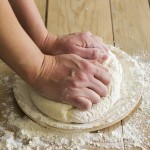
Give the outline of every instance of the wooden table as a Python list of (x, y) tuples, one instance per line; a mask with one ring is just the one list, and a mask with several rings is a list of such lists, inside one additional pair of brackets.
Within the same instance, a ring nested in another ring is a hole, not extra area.
[[(66, 34), (75, 32), (90, 31), (94, 34), (101, 36), (105, 42), (113, 45), (118, 46), (129, 54), (132, 55), (136, 54), (137, 55), (141, 55), (143, 52), (148, 53), (150, 52), (150, 10), (149, 5), (150, 1), (146, 0), (36, 0), (36, 3), (43, 19), (49, 31), (50, 32), (56, 34)], [(124, 136), (124, 130), (126, 130), (126, 126), (123, 125), (127, 121), (130, 125), (132, 122), (133, 113), (136, 113), (136, 109), (130, 116), (125, 118), (125, 119), (114, 125), (101, 131), (104, 135), (111, 136), (109, 131), (117, 131), (122, 136)], [(0, 76), (12, 75), (12, 72), (4, 63), (0, 62)], [(1, 86), (0, 88), (0, 94), (1, 100), (7, 95)], [(124, 148), (128, 147), (128, 143), (125, 138), (122, 142), (121, 139), (116, 137), (116, 140), (124, 143)], [(139, 147), (134, 147), (134, 146), (130, 149), (142, 149)], [(138, 118), (142, 123), (142, 118)], [(148, 138), (148, 133), (144, 135)], [(141, 124), (141, 128), (145, 127)], [(150, 57), (148, 57), (147, 62)], [(3, 117), (0, 115), (1, 119)]]

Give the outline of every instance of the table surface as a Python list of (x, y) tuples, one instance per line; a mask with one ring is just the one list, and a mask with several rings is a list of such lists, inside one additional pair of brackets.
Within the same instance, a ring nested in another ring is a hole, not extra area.
[[(89, 0), (35, 0), (36, 3), (41, 15), (44, 22), (50, 32), (56, 34), (66, 34), (70, 33), (86, 31), (90, 31), (94, 34), (101, 36), (106, 43), (111, 44), (115, 46), (118, 46), (129, 54), (132, 55), (142, 55), (143, 52), (148, 53), (150, 52), (150, 0)], [(109, 131), (113, 131), (117, 130), (123, 137), (125, 128), (124, 124), (127, 120), (130, 125), (130, 121), (132, 118), (134, 113), (136, 113), (138, 108), (127, 117), (121, 121), (114, 125), (101, 131), (102, 132), (109, 135)], [(12, 74), (12, 71), (2, 62), (0, 62), (0, 76), (8, 76)], [(2, 86), (0, 84), (0, 102), (6, 95), (5, 91), (4, 91)], [(132, 146), (132, 149), (140, 149), (142, 148)], [(126, 147), (127, 142), (123, 140), (124, 144), (124, 147)], [(148, 55), (146, 62), (150, 58)], [(0, 121), (2, 117), (2, 114), (0, 114)], [(142, 118), (138, 118), (142, 123)], [(141, 128), (145, 127), (141, 124)], [(144, 135), (148, 137), (148, 133)]]

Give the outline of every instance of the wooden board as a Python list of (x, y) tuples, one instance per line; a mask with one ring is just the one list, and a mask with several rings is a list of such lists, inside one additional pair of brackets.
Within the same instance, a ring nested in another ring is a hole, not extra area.
[[(97, 34), (103, 38), (107, 43), (113, 44), (113, 36), (115, 41), (116, 46), (119, 46), (130, 54), (135, 54), (150, 53), (150, 11), (149, 6), (150, 0), (92, 0), (94, 1), (88, 0), (35, 0), (36, 3), (43, 19), (45, 22), (46, 14), (46, 5), (49, 1), (48, 10), (48, 30), (53, 33), (58, 34), (65, 34), (73, 32), (86, 31), (90, 30), (95, 34)], [(103, 135), (104, 139), (104, 143), (102, 140), (102, 144), (107, 145), (118, 142), (119, 144), (122, 143), (123, 145), (122, 149), (127, 149), (127, 141), (122, 141), (122, 137), (124, 136), (124, 131), (128, 128), (125, 125), (126, 122), (134, 126), (134, 119), (139, 119), (140, 122), (144, 122), (145, 119), (149, 119), (147, 115), (143, 118), (136, 118), (133, 114), (138, 112), (136, 111), (129, 117), (122, 121), (123, 124), (119, 123), (118, 124), (100, 131)], [(0, 77), (12, 76), (12, 71), (5, 64), (0, 61)], [(4, 102), (7, 98), (8, 94), (3, 86), (0, 83), (0, 103)], [(112, 132), (117, 132), (120, 138), (115, 138), (109, 141), (107, 137), (112, 137)], [(146, 126), (142, 124), (138, 124), (141, 126), (139, 129), (140, 130), (146, 129)], [(0, 112), (0, 120), (3, 120), (2, 114)], [(144, 133), (146, 139), (148, 136), (148, 132)], [(131, 149), (142, 149), (132, 146)], [(2, 105), (0, 105), (0, 110), (4, 109)], [(148, 55), (146, 60), (150, 59)], [(111, 149), (117, 149), (112, 147)]]
[[(148, 3), (148, 0), (111, 0), (111, 7), (112, 13), (113, 27), (115, 44), (126, 51), (130, 54), (132, 55), (136, 55), (149, 54), (150, 52), (150, 11)], [(149, 131), (145, 132), (143, 132), (144, 130), (143, 129), (147, 130), (147, 124), (144, 123), (145, 121), (150, 119), (149, 116), (142, 115), (142, 111), (140, 115), (134, 115), (135, 112), (130, 115), (130, 116), (126, 118), (122, 121), (123, 129), (123, 136), (125, 135), (125, 131), (129, 131), (131, 132), (128, 125), (132, 127), (134, 127), (135, 120), (140, 119), (139, 124), (137, 128), (142, 133), (140, 134), (144, 134), (144, 137), (148, 137), (149, 133)], [(134, 149), (139, 149), (139, 148), (129, 144), (128, 139), (124, 139), (125, 147), (126, 148), (130, 146)], [(147, 138), (143, 139), (145, 141), (144, 148), (149, 149), (148, 142), (147, 144), (146, 139)], [(150, 59), (148, 56), (146, 62)], [(137, 116), (142, 116), (139, 118), (135, 116)]]
[(55, 34), (65, 34), (77, 32), (90, 31), (94, 34), (101, 36), (107, 43), (113, 43), (113, 36), (112, 31), (111, 16), (109, 6), (109, 0), (93, 0), (95, 1), (87, 0), (82, 0), (78, 1), (74, 0), (49, 0), (48, 13), (48, 22), (47, 26), (49, 31)]
[[(0, 84), (0, 108), (1, 112), (0, 110), (0, 121), (3, 121), (1, 122), (5, 121), (3, 117), (2, 112), (4, 109), (2, 105), (3, 102), (4, 104), (6, 99), (5, 98), (7, 97), (7, 93), (3, 85), (4, 84)], [(12, 73), (13, 72), (9, 69), (10, 68), (6, 66), (8, 65), (4, 64), (1, 60), (0, 63), (0, 83), (1, 83), (2, 82), (2, 78), (6, 76), (10, 76)]]
[(148, 0), (111, 0), (111, 4), (112, 16), (113, 24), (114, 38), (116, 46), (118, 46), (122, 49), (123, 49), (130, 54), (141, 54), (144, 52), (150, 51), (150, 26), (150, 11), (148, 3)]

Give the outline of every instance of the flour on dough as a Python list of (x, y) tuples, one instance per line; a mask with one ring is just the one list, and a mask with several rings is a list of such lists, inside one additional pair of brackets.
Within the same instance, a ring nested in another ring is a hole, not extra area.
[(71, 122), (78, 123), (82, 123), (91, 122), (99, 119), (103, 119), (103, 118), (105, 115), (111, 108), (116, 102), (119, 99), (120, 95), (120, 89), (122, 77), (122, 68), (120, 63), (116, 57), (112, 52), (113, 52), (113, 47), (110, 47), (109, 56), (109, 58), (102, 64), (106, 67), (107, 67), (112, 75), (112, 81), (109, 86), (109, 95), (106, 97), (102, 98), (102, 100), (97, 104), (93, 104), (92, 108), (90, 110), (86, 111), (81, 111), (68, 104), (64, 104), (50, 100), (44, 97), (35, 91), (31, 89), (30, 91), (30, 95), (32, 100), (34, 104), (41, 112), (50, 117), (54, 119), (62, 122), (71, 123)]

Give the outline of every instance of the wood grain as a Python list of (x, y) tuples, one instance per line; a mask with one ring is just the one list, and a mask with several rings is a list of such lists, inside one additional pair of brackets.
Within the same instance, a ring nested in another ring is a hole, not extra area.
[(130, 54), (141, 54), (142, 52), (149, 51), (150, 49), (150, 24), (150, 12), (148, 2), (148, 0), (111, 0), (111, 7), (112, 13), (113, 27), (115, 42), (117, 46), (126, 51)]
[[(148, 0), (111, 0), (111, 4), (112, 16), (113, 24), (114, 38), (116, 45), (117, 45), (121, 48), (126, 51), (130, 54), (135, 54), (140, 56), (142, 54), (149, 54), (150, 51), (150, 12), (148, 2)], [(138, 136), (142, 136), (140, 134), (142, 134), (146, 138), (142, 139), (145, 144), (142, 146), (146, 149), (149, 149), (148, 142), (146, 142), (147, 138), (148, 138), (149, 132), (147, 128), (147, 124), (143, 123), (147, 120), (149, 120), (149, 116), (144, 114), (143, 113), (143, 112), (137, 109), (136, 112), (130, 114), (130, 116), (125, 118), (122, 122), (123, 124), (123, 133), (124, 137), (126, 137), (124, 140), (125, 145), (125, 149), (131, 148), (135, 150), (135, 149), (139, 149), (138, 147), (134, 146), (134, 141), (132, 145), (128, 140), (132, 140), (127, 138), (127, 133), (131, 134), (131, 132), (134, 136), (138, 134), (133, 130), (132, 132), (132, 128), (134, 129), (136, 125), (137, 131), (135, 131), (140, 133)], [(150, 55), (148, 55), (147, 59), (144, 60), (150, 62)], [(138, 125), (134, 124), (139, 120)]]
[(77, 32), (90, 31), (94, 34), (96, 34), (102, 37), (106, 42), (111, 43), (112, 43), (113, 39), (112, 29), (111, 18), (109, 3), (109, 0), (92, 0), (94, 1), (88, 0), (79, 0), (81, 1), (73, 0), (49, 0), (48, 13), (48, 24), (47, 26), (49, 31), (55, 34), (65, 34)]
[[(49, 1), (48, 10), (48, 30), (55, 34), (66, 34), (74, 32), (89, 31), (100, 36), (108, 43), (113, 44), (113, 36), (115, 41), (115, 45), (118, 46), (130, 54), (135, 54), (139, 55), (145, 53), (150, 53), (150, 11), (149, 6), (150, 0), (92, 0), (94, 1), (88, 0), (35, 0), (37, 6), (44, 22), (46, 17), (46, 7), (47, 1)], [(103, 134), (103, 138), (102, 145), (108, 145), (112, 143), (118, 142), (124, 145), (122, 149), (128, 149), (128, 141), (122, 141), (122, 137), (124, 136), (124, 131), (129, 129), (125, 124), (127, 123), (132, 126), (134, 125), (134, 120), (139, 118), (139, 130), (146, 129), (146, 125), (142, 124), (146, 119), (149, 120), (148, 116), (138, 118), (134, 115), (136, 111), (130, 115), (130, 116), (123, 120), (123, 127), (119, 121), (119, 123), (109, 128), (103, 129), (105, 130), (97, 131)], [(2, 81), (2, 77), (11, 76), (13, 72), (7, 65), (0, 61), (0, 81)], [(4, 86), (0, 83), (0, 104), (1, 104), (7, 100), (8, 94)], [(117, 133), (120, 138), (115, 138), (111, 141), (109, 140), (112, 136), (111, 132)], [(2, 113), (0, 114), (0, 121), (4, 120)], [(142, 149), (133, 146), (129, 149)], [(4, 109), (2, 105), (0, 105), (1, 112)], [(148, 132), (144, 133), (145, 137), (148, 137)], [(150, 59), (148, 56), (147, 61)], [(89, 149), (95, 149), (94, 147)], [(112, 147), (111, 149), (116, 149)], [(104, 147), (100, 149), (105, 149)], [(89, 148), (87, 145), (87, 149)]]

